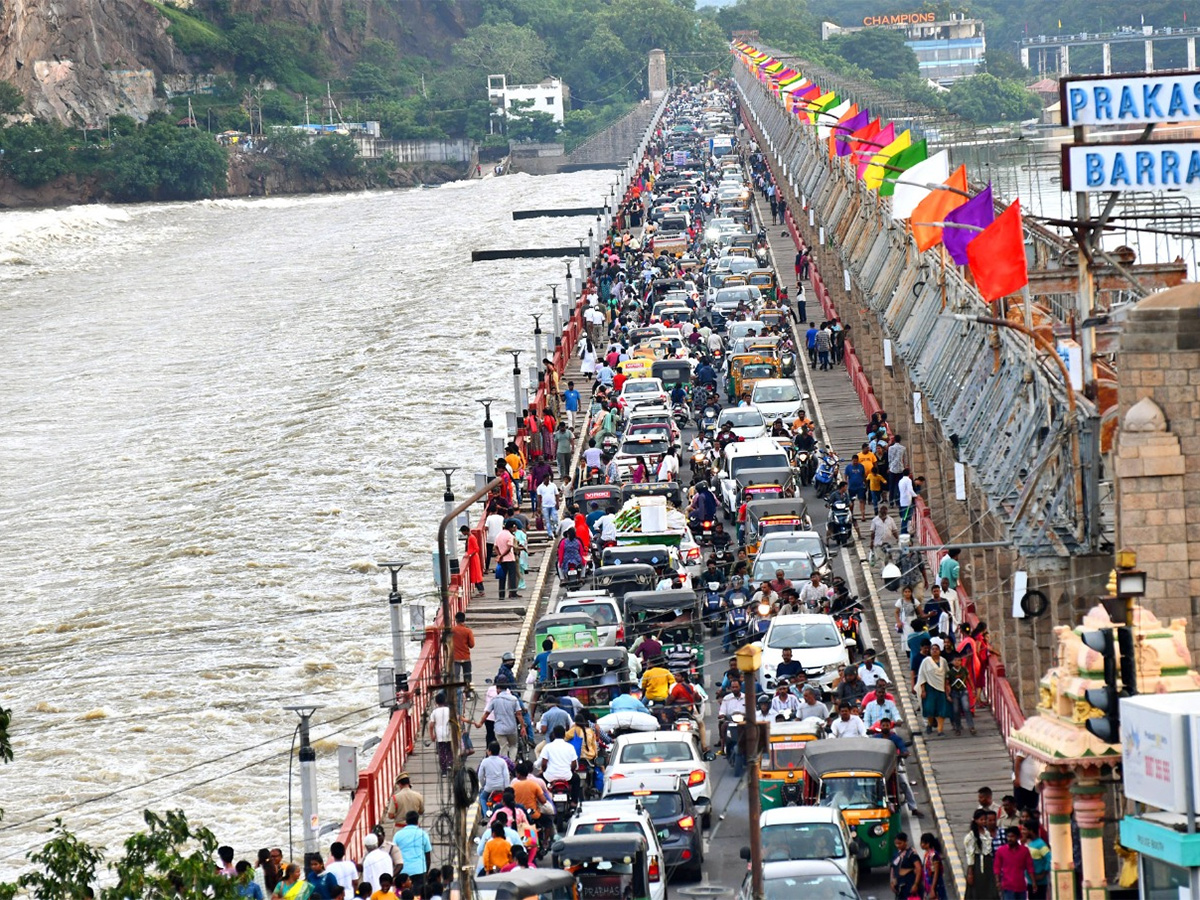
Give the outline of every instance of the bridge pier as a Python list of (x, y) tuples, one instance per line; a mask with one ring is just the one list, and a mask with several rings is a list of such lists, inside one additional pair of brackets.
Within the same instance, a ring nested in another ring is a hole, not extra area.
[(1145, 70), (1148, 72), (1154, 72), (1154, 57), (1153, 40), (1146, 40), (1144, 44), (1145, 54)]
[(1111, 45), (1108, 41), (1102, 44), (1102, 74), (1107, 75), (1111, 74), (1112, 69), (1111, 60)]
[(1059, 69), (1060, 75), (1064, 77), (1070, 74), (1069, 50), (1069, 46), (1062, 43), (1059, 47)]
[(1196, 66), (1196, 41), (1195, 37), (1189, 37), (1186, 41), (1186, 46), (1187, 60), (1186, 64), (1188, 69), (1194, 69)]

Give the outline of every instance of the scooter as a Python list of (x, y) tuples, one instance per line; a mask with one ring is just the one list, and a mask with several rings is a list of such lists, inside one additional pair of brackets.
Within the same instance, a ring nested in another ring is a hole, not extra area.
[(824, 498), (832, 491), (838, 475), (838, 457), (830, 451), (822, 455), (813, 478), (813, 483), (815, 484), (817, 497)]
[(759, 640), (763, 638), (770, 626), (771, 620), (771, 609), (770, 604), (763, 602), (756, 607), (756, 614), (750, 626), (750, 636), (751, 640)]
[[(830, 504), (830, 511), (827, 528), (830, 540), (843, 547), (852, 540), (853, 528), (853, 515), (848, 501), (835, 499)], [(818, 490), (818, 494), (822, 493)]]
[(740, 778), (744, 771), (745, 762), (739, 746), (741, 731), (745, 723), (745, 715), (741, 713), (733, 713), (726, 725), (724, 751), (727, 759), (734, 770), (735, 777)]
[(851, 651), (850, 655), (852, 660), (856, 654), (852, 651), (861, 645), (860, 634), (860, 628), (862, 616), (861, 605), (856, 598), (853, 605), (844, 608), (839, 612), (835, 614), (835, 621), (844, 641), (854, 641), (848, 646)]
[(719, 411), (715, 406), (707, 405), (704, 409), (698, 425), (700, 432), (710, 439), (711, 439), (716, 430), (719, 415)]
[(798, 450), (795, 454), (795, 460), (794, 464), (798, 471), (802, 487), (807, 487), (812, 484), (816, 470), (816, 456), (814, 451), (806, 450)]
[(690, 417), (686, 403), (679, 403), (674, 405), (672, 415), (676, 423), (680, 429), (686, 428), (690, 420)]
[(710, 635), (715, 635), (720, 631), (721, 625), (722, 601), (720, 582), (707, 582), (705, 594), (703, 617)]
[(584, 565), (572, 562), (565, 565), (560, 579), (562, 588), (566, 590), (582, 587), (585, 577), (586, 570)]
[(690, 464), (692, 482), (694, 483), (700, 480), (705, 480), (711, 475), (711, 462), (709, 456), (709, 451), (702, 449), (692, 453)]
[(748, 610), (745, 606), (748, 602), (744, 596), (737, 596), (732, 598), (727, 610), (726, 623), (726, 635), (724, 640), (723, 649), (727, 654), (744, 642), (745, 634), (749, 621)]
[(566, 830), (567, 823), (574, 812), (575, 806), (571, 798), (571, 786), (569, 781), (561, 780), (556, 780), (550, 784), (550, 797), (554, 804), (555, 810), (554, 822), (556, 831), (561, 834)]

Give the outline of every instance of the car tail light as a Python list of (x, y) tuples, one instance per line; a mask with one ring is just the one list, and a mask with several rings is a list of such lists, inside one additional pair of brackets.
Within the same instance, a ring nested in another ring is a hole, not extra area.
[(690, 850), (686, 849), (682, 851), (681, 858), (685, 861), (690, 860), (692, 855)]
[(625, 775), (620, 773), (616, 773), (607, 777), (611, 780), (620, 779), (626, 777)]
[(623, 624), (617, 627), (616, 636), (616, 640), (618, 643), (625, 640), (625, 630)]
[(688, 782), (689, 787), (701, 784), (705, 781), (707, 776), (705, 771), (701, 769), (698, 769), (691, 772), (688, 777)]
[(695, 819), (691, 816), (687, 816), (679, 820), (678, 825), (681, 829), (689, 830), (693, 830), (695, 826)]
[(686, 554), (688, 561), (699, 561), (701, 557), (701, 551), (699, 547), (693, 547), (688, 550)]
[(660, 881), (661, 875), (660, 869), (657, 857), (655, 857), (650, 861), (649, 870), (649, 881), (652, 883), (656, 883)]

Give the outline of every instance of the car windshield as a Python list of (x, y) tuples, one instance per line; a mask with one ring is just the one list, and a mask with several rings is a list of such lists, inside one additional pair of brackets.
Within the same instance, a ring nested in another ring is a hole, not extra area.
[(755, 409), (744, 407), (723, 411), (720, 416), (720, 426), (728, 422), (735, 427), (751, 427), (764, 425), (764, 421), (760, 412)]
[(748, 291), (744, 288), (733, 288), (731, 289), (722, 289), (718, 291), (715, 297), (715, 302), (720, 303), (725, 303), (736, 304), (744, 300), (748, 300), (749, 296)]
[(575, 835), (594, 834), (644, 834), (642, 823), (637, 821), (604, 821), (581, 825), (575, 830)]
[(625, 442), (621, 445), (620, 454), (626, 456), (639, 456), (660, 455), (667, 451), (669, 444), (665, 438), (653, 438), (640, 436), (634, 439)]
[(771, 580), (777, 570), (782, 569), (786, 577), (796, 583), (807, 580), (811, 575), (814, 569), (811, 558), (806, 555), (797, 554), (790, 556), (772, 558), (764, 557), (760, 549), (760, 553), (756, 560), (752, 572), (753, 581)]
[(657, 383), (649, 381), (627, 381), (624, 386), (623, 392), (627, 394), (634, 393), (651, 393), (660, 391)]
[(818, 805), (838, 809), (880, 809), (889, 805), (882, 777), (876, 776), (835, 776), (822, 778)]
[(820, 537), (816, 535), (797, 535), (793, 533), (773, 535), (761, 545), (759, 552), (764, 554), (790, 552), (799, 552), (806, 553), (814, 557), (823, 559), (826, 555)]
[(791, 860), (838, 858), (845, 856), (845, 847), (840, 829), (834, 823), (820, 822), (787, 823), (765, 826), (761, 829), (764, 862)]
[(774, 385), (759, 385), (755, 387), (751, 401), (755, 403), (764, 402), (792, 402), (800, 399), (800, 392), (794, 383)]
[(776, 469), (787, 468), (789, 464), (785, 454), (737, 457), (731, 460), (730, 471), (732, 476), (754, 469)]
[(778, 624), (771, 628), (767, 641), (767, 646), (772, 649), (790, 648), (794, 650), (827, 648), (841, 646), (842, 640), (837, 630), (829, 621), (820, 621), (807, 623), (792, 623)]
[(615, 625), (619, 620), (615, 609), (612, 605), (605, 603), (593, 603), (591, 604), (564, 604), (559, 607), (559, 613), (582, 613), (588, 615), (597, 625)]
[(670, 793), (663, 792), (657, 793), (643, 794), (639, 793), (635, 794), (642, 803), (648, 814), (655, 820), (678, 817), (683, 813), (684, 808), (683, 801), (679, 793), (674, 792)]
[(764, 900), (795, 900), (799, 897), (809, 900), (842, 900), (842, 898), (854, 898), (858, 896), (853, 887), (846, 876), (839, 873), (824, 875), (801, 875), (769, 878), (764, 881)]
[(743, 367), (742, 374), (745, 379), (767, 378), (774, 377), (777, 373), (775, 366), (768, 364), (756, 364)]
[(693, 760), (692, 747), (687, 743), (680, 740), (670, 742), (650, 742), (632, 743), (622, 748), (618, 762), (625, 764), (687, 762)]

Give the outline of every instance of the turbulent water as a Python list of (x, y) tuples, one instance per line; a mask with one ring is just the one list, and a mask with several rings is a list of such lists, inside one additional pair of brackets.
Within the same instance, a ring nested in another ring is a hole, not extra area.
[(561, 259), (470, 264), (471, 248), (573, 245), (591, 223), (581, 219), (510, 220), (513, 208), (593, 205), (608, 192), (612, 172), (540, 177), (515, 176), (421, 190), (281, 199), (1, 213), (0, 232), (0, 604), (0, 704), (13, 709), (15, 762), (0, 768), (0, 879), (17, 870), (57, 815), (82, 837), (112, 846), (140, 825), (140, 810), (180, 808), (243, 853), (287, 838), (288, 754), (296, 718), (282, 706), (303, 695), (325, 705), (315, 718), (322, 823), (341, 819), (349, 800), (337, 791), (335, 747), (377, 735), (386, 721), (376, 706), (375, 664), (391, 658), (385, 579), (371, 564), (386, 557), (405, 558), (404, 595), (431, 599), (430, 561), (444, 482), (432, 466), (457, 465), (460, 497), (483, 465), (482, 412), (474, 397), (511, 398), (511, 360), (500, 348), (533, 348), (531, 312), (550, 312), (548, 284), (565, 282)]

